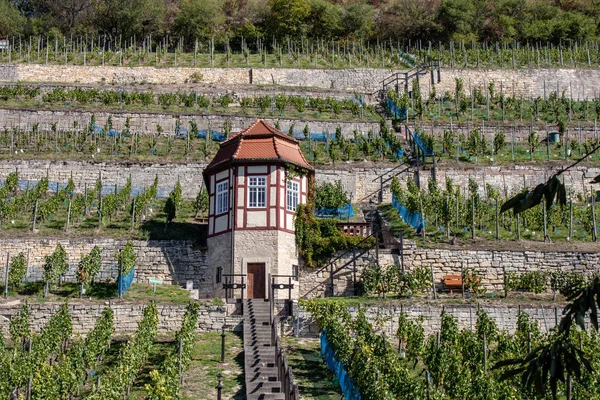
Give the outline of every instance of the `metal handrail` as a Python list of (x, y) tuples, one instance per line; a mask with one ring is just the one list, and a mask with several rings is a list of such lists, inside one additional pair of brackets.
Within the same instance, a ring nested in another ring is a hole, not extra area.
[[(351, 250), (353, 249), (349, 249), (345, 251), (345, 252), (338, 256), (323, 267), (315, 272), (317, 273), (315, 274), (322, 272), (328, 268), (337, 261), (342, 258), (347, 254), (353, 251)], [(371, 237), (376, 237), (376, 233), (375, 231), (368, 236), (364, 238), (353, 247), (357, 248), (360, 247), (361, 244)], [(368, 248), (370, 249), (372, 246)]]

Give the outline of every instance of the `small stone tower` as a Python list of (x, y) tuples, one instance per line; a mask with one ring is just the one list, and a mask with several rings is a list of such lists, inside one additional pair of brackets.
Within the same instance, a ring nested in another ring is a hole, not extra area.
[[(247, 285), (243, 298), (268, 298), (268, 275), (296, 275), (299, 262), (296, 248), (293, 218), (297, 205), (307, 203), (309, 176), (314, 174), (314, 170), (304, 157), (297, 141), (262, 120), (257, 121), (219, 145), (220, 149), (203, 173), (209, 196), (208, 237), (208, 248), (207, 263), (213, 270), (215, 295), (225, 295), (221, 284), (232, 275), (237, 275), (234, 282), (242, 282), (242, 277)], [(287, 297), (287, 293), (277, 293), (277, 297)], [(240, 297), (240, 290), (235, 290), (235, 297)], [(294, 293), (298, 293), (296, 281)]]

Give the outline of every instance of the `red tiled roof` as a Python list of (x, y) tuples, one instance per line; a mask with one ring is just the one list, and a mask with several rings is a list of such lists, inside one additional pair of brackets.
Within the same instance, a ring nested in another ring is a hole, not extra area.
[(230, 137), (227, 141), (221, 143), (220, 148), (211, 163), (207, 166), (207, 170), (212, 169), (222, 164), (236, 160), (248, 160), (257, 161), (261, 160), (270, 161), (276, 161), (292, 163), (304, 168), (313, 169), (304, 157), (299, 146), (299, 142), (262, 120), (258, 120), (247, 128)]

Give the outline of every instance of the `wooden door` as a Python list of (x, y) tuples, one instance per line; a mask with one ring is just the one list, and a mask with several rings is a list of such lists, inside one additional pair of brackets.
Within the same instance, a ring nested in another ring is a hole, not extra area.
[(247, 263), (247, 297), (251, 299), (262, 299), (266, 298), (265, 271), (265, 263)]

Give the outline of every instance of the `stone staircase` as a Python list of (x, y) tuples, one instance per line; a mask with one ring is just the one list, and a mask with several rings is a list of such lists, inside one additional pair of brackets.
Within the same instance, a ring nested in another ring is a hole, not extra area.
[(268, 300), (260, 299), (246, 299), (243, 304), (244, 321), (243, 330), (246, 394), (246, 400), (262, 399), (281, 400), (286, 399), (282, 390), (282, 384), (279, 380), (276, 362), (276, 350), (273, 344), (270, 320), (270, 304)]

